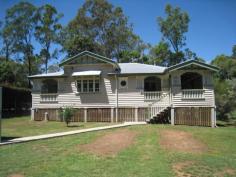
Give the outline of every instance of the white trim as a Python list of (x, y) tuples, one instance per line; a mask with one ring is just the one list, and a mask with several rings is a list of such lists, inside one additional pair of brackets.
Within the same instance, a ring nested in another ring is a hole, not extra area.
[(172, 71), (179, 70), (180, 69), (188, 66), (194, 64), (201, 67), (209, 69), (209, 70), (218, 71), (217, 69), (214, 69), (200, 64), (196, 63), (190, 63), (182, 66), (180, 66), (169, 71), (170, 72), (174, 72)]
[[(128, 77), (119, 77), (119, 89), (128, 89)], [(121, 85), (121, 82), (124, 81), (126, 82), (126, 85), (124, 86)]]
[(101, 72), (102, 71), (81, 71), (79, 72), (74, 72), (73, 71), (72, 76), (100, 76)]

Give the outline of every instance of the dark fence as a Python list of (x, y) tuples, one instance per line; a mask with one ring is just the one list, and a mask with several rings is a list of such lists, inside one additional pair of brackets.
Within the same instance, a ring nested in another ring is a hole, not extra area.
[(32, 103), (32, 99), (31, 92), (30, 90), (13, 88), (3, 87), (2, 88), (2, 117), (4, 118), (8, 118), (17, 116), (21, 116), (30, 115), (30, 111)]
[(181, 107), (179, 108), (175, 108), (175, 124), (186, 125), (203, 126), (211, 126), (211, 108), (209, 107)]

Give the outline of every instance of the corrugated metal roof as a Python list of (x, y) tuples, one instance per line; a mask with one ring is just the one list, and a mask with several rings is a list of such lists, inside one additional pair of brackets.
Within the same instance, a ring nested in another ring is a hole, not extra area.
[(101, 71), (82, 71), (80, 72), (74, 72), (73, 71), (72, 76), (97, 76), (101, 74)]
[(47, 73), (41, 74), (28, 76), (29, 78), (33, 78), (48, 77), (56, 77), (63, 76), (64, 75), (64, 71), (60, 71), (60, 72), (49, 73), (45, 74)]
[(144, 64), (136, 63), (119, 63), (120, 68), (121, 70), (120, 74), (131, 74), (148, 73), (164, 73), (164, 72), (166, 68), (166, 67), (157, 66), (153, 65)]

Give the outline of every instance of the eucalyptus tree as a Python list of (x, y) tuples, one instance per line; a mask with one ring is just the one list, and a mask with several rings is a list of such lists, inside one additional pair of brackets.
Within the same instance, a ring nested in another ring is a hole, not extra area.
[(11, 46), (14, 50), (14, 53), (19, 53), (23, 55), (23, 60), (26, 65), (27, 65), (28, 71), (28, 75), (32, 75), (32, 65), (34, 57), (33, 54), (33, 50), (34, 48), (32, 42), (34, 35), (35, 26), (37, 22), (37, 19), (35, 18), (36, 10), (37, 9), (35, 6), (28, 2), (20, 2), (7, 10), (6, 19), (6, 24), (5, 28), (7, 32), (7, 35), (5, 36), (6, 40), (12, 42)]
[(135, 40), (136, 36), (133, 32), (132, 25), (128, 23), (128, 18), (125, 16), (121, 7), (115, 7), (111, 4), (105, 0), (87, 0), (78, 11), (77, 16), (73, 20), (69, 22), (68, 26), (64, 29), (61, 38), (61, 43), (63, 46), (63, 48), (68, 54), (70, 56), (74, 55), (84, 50), (88, 50), (99, 53), (106, 56), (111, 58), (115, 58), (119, 61), (118, 57), (120, 52), (127, 50), (132, 50), (135, 44)]
[(54, 44), (58, 44), (59, 42), (59, 35), (61, 31), (62, 27), (62, 26), (59, 22), (60, 18), (64, 15), (58, 13), (55, 7), (52, 6), (48, 4), (47, 4), (38, 8), (36, 18), (37, 16), (37, 24), (35, 30), (35, 37), (37, 41), (41, 44), (42, 48), (40, 52), (40, 57), (42, 58), (43, 62), (45, 65), (45, 71), (47, 74), (48, 68), (48, 64), (49, 60), (56, 57), (58, 50), (55, 49), (51, 52), (53, 43)]
[(188, 15), (186, 12), (182, 12), (180, 8), (178, 7), (173, 8), (172, 6), (168, 4), (165, 9), (166, 17), (167, 18), (158, 17), (157, 21), (160, 27), (160, 30), (163, 36), (163, 38), (170, 46), (173, 50), (174, 51), (169, 64), (167, 65), (172, 65), (180, 62), (186, 59), (184, 57), (184, 52), (181, 51), (182, 47), (186, 45), (185, 41), (186, 39), (185, 33), (188, 31), (188, 25), (190, 20)]
[(3, 55), (5, 60), (8, 61), (10, 57), (13, 53), (14, 49), (13, 48), (13, 37), (11, 33), (11, 25), (10, 27), (5, 19), (5, 23), (3, 27), (1, 28), (0, 35), (2, 42), (1, 54)]

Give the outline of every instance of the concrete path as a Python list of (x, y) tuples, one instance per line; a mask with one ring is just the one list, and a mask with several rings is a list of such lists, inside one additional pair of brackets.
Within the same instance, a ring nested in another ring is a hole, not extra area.
[(64, 136), (77, 134), (89, 132), (103, 130), (115, 128), (125, 127), (133, 125), (143, 125), (147, 123), (145, 122), (126, 122), (122, 124), (108, 126), (98, 127), (77, 130), (64, 132), (48, 134), (33, 136), (19, 138), (13, 139), (10, 140), (2, 143), (0, 143), (0, 146), (5, 145), (20, 143), (31, 141), (47, 139), (51, 138), (60, 137)]

